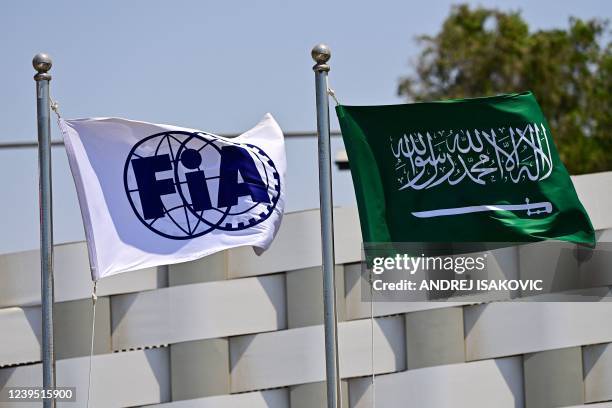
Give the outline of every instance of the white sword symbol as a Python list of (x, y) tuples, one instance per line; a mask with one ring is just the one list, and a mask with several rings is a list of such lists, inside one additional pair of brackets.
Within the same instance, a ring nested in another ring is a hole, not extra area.
[(412, 212), (412, 215), (419, 218), (427, 218), (465, 214), (490, 211), (522, 211), (526, 210), (528, 216), (544, 213), (550, 214), (552, 211), (552, 204), (549, 202), (544, 202), (530, 203), (528, 198), (526, 198), (526, 204), (504, 205), (482, 205), (450, 208), (416, 212)]

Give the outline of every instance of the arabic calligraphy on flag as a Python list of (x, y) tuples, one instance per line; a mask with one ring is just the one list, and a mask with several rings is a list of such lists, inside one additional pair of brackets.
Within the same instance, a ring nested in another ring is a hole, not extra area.
[(391, 151), (395, 160), (396, 179), (398, 184), (398, 190), (411, 189), (418, 190), (431, 188), (443, 183), (453, 186), (463, 182), (471, 182), (482, 185), (494, 183), (518, 183), (525, 180), (540, 181), (549, 177), (553, 169), (550, 146), (546, 134), (546, 127), (541, 123), (530, 123), (523, 126), (505, 126), (487, 129), (440, 130), (405, 134), (397, 138), (390, 137)]
[(383, 106), (336, 106), (337, 112), (346, 148), (358, 203), (364, 242), (374, 243), (395, 242), (522, 242), (554, 239), (594, 244), (594, 232), (587, 214), (578, 198), (568, 173), (560, 159), (547, 123), (532, 92), (490, 97)]

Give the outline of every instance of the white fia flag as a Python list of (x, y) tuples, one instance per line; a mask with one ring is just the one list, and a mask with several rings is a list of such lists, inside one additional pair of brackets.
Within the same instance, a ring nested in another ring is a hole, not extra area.
[(283, 214), (286, 162), (283, 134), (278, 124), (269, 113), (254, 128), (235, 138), (227, 138), (192, 129), (113, 118), (97, 118), (60, 121), (71, 170), (74, 178), (85, 229), (93, 280), (137, 269), (192, 260), (229, 248), (250, 245), (260, 254), (269, 247), (280, 225)]

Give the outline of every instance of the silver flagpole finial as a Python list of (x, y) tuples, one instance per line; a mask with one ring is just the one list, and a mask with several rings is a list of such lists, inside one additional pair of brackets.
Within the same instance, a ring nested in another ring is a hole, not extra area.
[(52, 60), (48, 54), (42, 53), (38, 53), (33, 58), (32, 62), (34, 69), (38, 72), (35, 76), (34, 79), (38, 81), (41, 80), (50, 80), (51, 76), (48, 72), (52, 66)]
[(331, 52), (330, 48), (326, 45), (321, 43), (313, 47), (311, 53), (313, 60), (317, 63), (313, 66), (313, 70), (318, 71), (329, 71), (330, 67), (327, 64), (331, 57)]

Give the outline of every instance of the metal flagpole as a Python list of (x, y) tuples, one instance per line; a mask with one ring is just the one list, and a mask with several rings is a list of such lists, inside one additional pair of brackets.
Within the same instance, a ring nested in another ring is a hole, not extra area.
[(334, 264), (335, 266), (333, 231), (333, 207), (331, 173), (329, 109), (327, 77), (330, 68), (327, 64), (331, 56), (331, 50), (324, 44), (318, 44), (312, 49), (311, 56), (316, 63), (313, 68), (315, 75), (317, 118), (319, 180), (321, 227), (324, 316), (327, 393), (328, 408), (336, 408), (340, 406), (340, 383), (338, 357), (337, 324), (336, 305), (335, 277)]
[[(48, 72), (53, 64), (50, 57), (43, 53), (39, 53), (33, 59), (33, 65), (37, 73), (34, 77), (36, 82), (37, 102), (38, 148), (39, 179), (40, 239), (41, 274), (42, 335), (43, 385), (45, 390), (55, 389), (56, 384), (54, 346), (53, 339), (53, 315), (54, 293), (53, 262), (53, 233), (52, 210), (51, 163), (50, 111), (49, 83), (51, 76)], [(43, 408), (55, 408), (55, 399), (43, 399)]]

